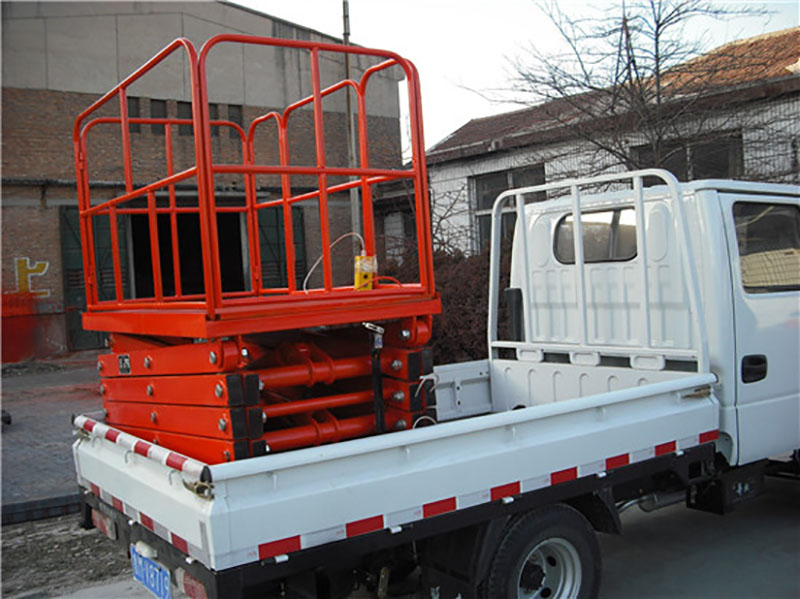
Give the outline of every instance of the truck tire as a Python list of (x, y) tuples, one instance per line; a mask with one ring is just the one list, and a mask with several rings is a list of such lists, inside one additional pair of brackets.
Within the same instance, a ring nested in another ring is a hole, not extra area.
[(594, 531), (580, 512), (567, 505), (557, 504), (534, 510), (517, 519), (505, 533), (500, 542), (490, 565), (485, 587), (486, 599), (580, 599), (596, 597), (599, 591), (601, 568), (600, 551)]

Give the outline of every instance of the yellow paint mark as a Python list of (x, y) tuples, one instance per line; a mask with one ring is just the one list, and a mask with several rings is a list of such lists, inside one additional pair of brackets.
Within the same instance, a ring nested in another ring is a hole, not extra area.
[(41, 289), (35, 290), (31, 289), (31, 278), (37, 276), (43, 276), (47, 271), (49, 267), (49, 261), (41, 261), (35, 262), (32, 266), (29, 257), (15, 257), (15, 264), (17, 287), (18, 294), (28, 294), (35, 297), (46, 297), (50, 296), (50, 289)]

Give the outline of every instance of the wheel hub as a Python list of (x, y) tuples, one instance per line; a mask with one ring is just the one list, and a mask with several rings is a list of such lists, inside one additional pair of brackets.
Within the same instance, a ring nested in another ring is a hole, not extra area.
[(519, 576), (517, 586), (517, 595), (519, 599), (565, 599), (577, 597), (582, 582), (582, 573), (580, 561), (577, 551), (573, 545), (563, 538), (551, 538), (541, 542), (530, 551), (524, 561)]

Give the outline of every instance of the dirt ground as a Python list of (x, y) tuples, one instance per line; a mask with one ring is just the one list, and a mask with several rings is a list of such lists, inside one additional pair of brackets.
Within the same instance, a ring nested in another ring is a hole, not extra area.
[(63, 371), (65, 367), (58, 364), (35, 361), (6, 364), (2, 365), (2, 378), (44, 374)]
[(9, 599), (41, 599), (57, 596), (88, 585), (125, 576), (131, 577), (129, 557), (117, 545), (96, 530), (84, 530), (79, 527), (77, 514), (56, 518), (4, 526), (2, 530), (2, 597)]

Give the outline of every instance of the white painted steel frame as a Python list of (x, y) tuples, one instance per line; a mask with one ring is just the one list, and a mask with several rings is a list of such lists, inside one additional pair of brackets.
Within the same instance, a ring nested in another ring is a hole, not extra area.
[(575, 478), (604, 472), (608, 459), (624, 454), (631, 463), (654, 457), (658, 445), (677, 451), (696, 445), (719, 426), (719, 407), (714, 395), (692, 393), (699, 387), (707, 388), (715, 382), (714, 376), (706, 374), (536, 407), (466, 419), (418, 429), (211, 466), (214, 499), (201, 499), (184, 486), (180, 473), (101, 438), (77, 440), (74, 449), (77, 470), (82, 483), (94, 485), (110, 496), (123, 498), (129, 507), (157, 522), (198, 549), (202, 564), (219, 570), (286, 553), (382, 529), (397, 530), (398, 526), (434, 515), (493, 501), (498, 488), (524, 492), (559, 482), (553, 474), (574, 471)]
[[(506, 348), (535, 351), (539, 348), (552, 346), (547, 343), (530, 343), (534, 339), (533, 322), (530, 312), (531, 300), (533, 296), (526, 209), (521, 197), (525, 194), (570, 189), (572, 205), (576, 287), (578, 291), (578, 313), (581, 344), (568, 345), (573, 349), (599, 350), (588, 342), (587, 328), (587, 310), (581, 214), (581, 188), (590, 185), (632, 181), (634, 188), (634, 204), (637, 226), (637, 250), (640, 254), (639, 267), (643, 298), (640, 318), (645, 322), (645, 348), (629, 346), (613, 346), (606, 348), (616, 352), (639, 353), (653, 350), (649, 321), (648, 282), (644, 218), (644, 195), (641, 181), (645, 176), (656, 177), (664, 181), (668, 189), (674, 229), (678, 235), (684, 284), (687, 290), (696, 346), (693, 352), (696, 357), (699, 373), (709, 372), (708, 352), (705, 319), (701, 308), (700, 287), (679, 182), (670, 172), (659, 169), (646, 169), (624, 173), (617, 173), (508, 190), (500, 194), (494, 204), (492, 214), (491, 248), (487, 339), (490, 350), (489, 361), (495, 359), (495, 349)], [(503, 206), (511, 198), (516, 198), (517, 232), (522, 256), (515, 254), (515, 258), (522, 261), (526, 285), (522, 290), (526, 341), (520, 342), (499, 341), (498, 336), (498, 320), (501, 235), (500, 225)], [(673, 350), (659, 349), (657, 353), (672, 355)]]

